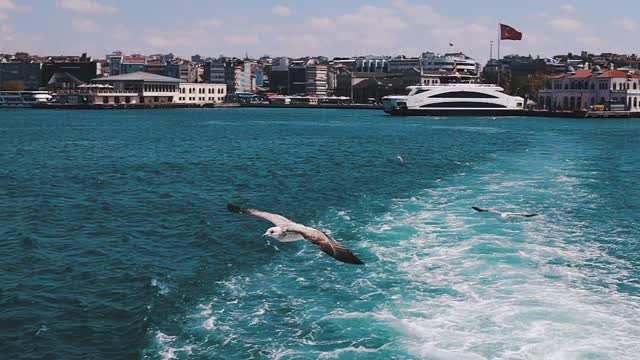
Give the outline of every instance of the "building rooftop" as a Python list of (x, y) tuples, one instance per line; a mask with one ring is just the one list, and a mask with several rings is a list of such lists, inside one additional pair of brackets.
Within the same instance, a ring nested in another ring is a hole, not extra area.
[(629, 74), (623, 71), (617, 70), (605, 70), (605, 71), (597, 77), (600, 78), (640, 78), (640, 76), (633, 74)]
[(142, 63), (146, 62), (146, 57), (140, 56), (125, 56), (123, 60), (123, 62), (130, 63)]
[(137, 72), (126, 74), (112, 76), (92, 79), (91, 81), (100, 82), (125, 81), (138, 81), (154, 82), (175, 83), (179, 83), (185, 81), (180, 79), (140, 71)]
[(583, 79), (588, 78), (592, 76), (592, 70), (577, 70), (575, 74), (570, 77), (573, 79)]

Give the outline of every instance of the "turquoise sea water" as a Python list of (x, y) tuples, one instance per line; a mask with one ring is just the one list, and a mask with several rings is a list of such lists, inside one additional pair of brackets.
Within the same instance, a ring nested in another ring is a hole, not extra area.
[[(0, 357), (44, 359), (637, 359), (640, 349), (640, 134), (639, 120), (574, 120), (526, 118), (393, 118), (376, 111), (272, 109), (181, 109), (150, 111), (0, 111)], [(327, 228), (367, 263), (361, 267), (339, 263), (305, 242), (277, 243), (259, 237), (271, 225), (259, 219), (226, 212), (227, 201), (277, 212), (312, 226)], [(541, 217), (508, 219), (474, 212), (470, 206), (539, 212)], [(398, 163), (396, 155), (404, 157), (405, 167)]]

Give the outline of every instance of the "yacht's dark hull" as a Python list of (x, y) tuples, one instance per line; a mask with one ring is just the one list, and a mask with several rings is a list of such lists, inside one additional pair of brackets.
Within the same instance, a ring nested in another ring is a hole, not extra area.
[(418, 109), (397, 108), (393, 109), (384, 109), (389, 114), (395, 116), (491, 116), (495, 117), (502, 116), (520, 116), (525, 114), (527, 110), (519, 109)]

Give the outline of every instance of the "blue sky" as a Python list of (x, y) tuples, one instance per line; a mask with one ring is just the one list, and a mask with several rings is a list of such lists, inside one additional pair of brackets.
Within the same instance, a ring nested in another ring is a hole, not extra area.
[(524, 33), (523, 41), (502, 41), (501, 55), (515, 53), (547, 56), (574, 51), (639, 53), (635, 34), (640, 31), (640, 0), (619, 0), (610, 4), (593, 1), (538, 0), (534, 1), (474, 0), (388, 0), (264, 1), (144, 0), (0, 0), (0, 52), (26, 51), (40, 55), (89, 53), (92, 57), (102, 57), (113, 50), (144, 53), (171, 52), (186, 57), (196, 53), (206, 56), (242, 56), (246, 53), (251, 55), (292, 56), (312, 55), (341, 56), (376, 54), (396, 54), (417, 55), (424, 51), (462, 51), (482, 61), (489, 58), (489, 42), (496, 39), (499, 21), (511, 25)]

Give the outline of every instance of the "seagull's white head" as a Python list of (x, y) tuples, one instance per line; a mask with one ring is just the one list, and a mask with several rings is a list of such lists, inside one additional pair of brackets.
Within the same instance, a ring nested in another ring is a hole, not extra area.
[(267, 230), (263, 236), (268, 236), (273, 238), (278, 239), (280, 235), (284, 232), (282, 228), (275, 226), (277, 227), (272, 227), (268, 229)]

